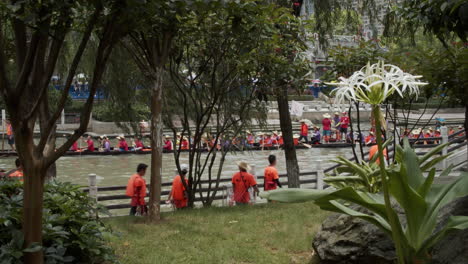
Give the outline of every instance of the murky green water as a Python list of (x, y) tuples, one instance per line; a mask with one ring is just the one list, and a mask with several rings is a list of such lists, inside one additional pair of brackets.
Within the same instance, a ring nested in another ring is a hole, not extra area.
[[(139, 163), (145, 163), (150, 164), (150, 155), (133, 155), (99, 156), (73, 156), (60, 158), (57, 162), (57, 178), (62, 181), (68, 181), (77, 184), (84, 185), (88, 185), (88, 174), (95, 173), (98, 177), (98, 186), (125, 185), (129, 177), (134, 173), (136, 168)], [(226, 158), (222, 175), (222, 177), (231, 177), (233, 173), (237, 171), (236, 162), (244, 160), (255, 166), (257, 175), (262, 174), (264, 167), (268, 165), (267, 157), (271, 154), (277, 155), (278, 159), (278, 172), (286, 172), (285, 164), (284, 153), (281, 149), (273, 151), (257, 151), (229, 153)], [(316, 169), (319, 160), (323, 169), (334, 164), (330, 161), (338, 155), (344, 155), (347, 157), (352, 157), (352, 152), (351, 148), (332, 149), (330, 148), (313, 148), (311, 149), (303, 149), (297, 151), (298, 160), (301, 171), (311, 171)], [(175, 174), (175, 163), (173, 153), (163, 154), (163, 181), (169, 181)], [(14, 164), (14, 157), (0, 158), (0, 168), (7, 170), (13, 168)], [(181, 153), (181, 163), (188, 163), (188, 153)], [(203, 158), (207, 155), (203, 153)]]

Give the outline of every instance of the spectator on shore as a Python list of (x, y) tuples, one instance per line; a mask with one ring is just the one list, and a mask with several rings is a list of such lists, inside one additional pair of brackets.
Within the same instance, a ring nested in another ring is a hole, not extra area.
[(350, 121), (346, 111), (342, 112), (342, 117), (340, 119), (340, 131), (341, 135), (340, 135), (342, 140), (345, 141), (348, 128)]
[(303, 119), (301, 121), (300, 119), (301, 127), (299, 141), (305, 139), (305, 143), (309, 143), (308, 140), (308, 132), (309, 128), (307, 124), (307, 120)]
[(322, 125), (323, 131), (323, 136), (325, 143), (329, 143), (330, 138), (331, 134), (331, 122), (330, 118), (331, 116), (327, 113), (323, 115)]
[(130, 215), (135, 215), (138, 211), (141, 215), (145, 215), (147, 213), (148, 209), (145, 202), (146, 190), (146, 182), (144, 178), (148, 166), (142, 163), (137, 166), (136, 173), (131, 176), (128, 182), (126, 189), (126, 195), (131, 198), (131, 206)]
[(7, 139), (8, 143), (10, 146), (12, 151), (15, 151), (15, 140), (12, 125), (10, 120), (8, 119), (6, 119), (6, 127)]
[[(183, 163), (180, 167), (181, 170), (180, 174), (175, 176), (172, 182), (172, 188), (170, 193), (169, 194), (168, 199), (166, 203), (172, 203), (176, 209), (182, 209), (187, 208), (188, 204), (188, 194), (186, 190), (185, 186), (186, 186), (188, 185), (188, 181), (185, 177), (189, 170), (188, 165), (184, 164)], [(186, 184), (184, 185), (183, 180)]]
[(265, 191), (274, 190), (278, 187), (282, 188), (281, 184), (279, 181), (279, 176), (278, 172), (276, 168), (277, 160), (275, 155), (269, 155), (268, 160), (270, 165), (266, 167), (264, 171), (264, 189)]
[(254, 195), (259, 193), (259, 190), (257, 186), (257, 182), (255, 180), (254, 176), (247, 172), (251, 167), (245, 162), (243, 161), (238, 163), (239, 172), (235, 173), (232, 178), (232, 181), (234, 193), (234, 200), (236, 203), (236, 205), (245, 205), (250, 203), (250, 198), (249, 189), (253, 188), (254, 192)]

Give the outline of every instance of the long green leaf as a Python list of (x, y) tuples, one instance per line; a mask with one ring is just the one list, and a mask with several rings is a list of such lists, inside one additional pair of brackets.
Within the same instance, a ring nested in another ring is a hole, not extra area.
[(419, 231), (420, 226), (422, 221), (425, 221), (420, 217), (425, 214), (427, 209), (427, 205), (423, 197), (420, 196), (419, 193), (410, 186), (406, 178), (402, 173), (396, 172), (389, 172), (389, 190), (392, 195), (398, 202), (404, 210), (407, 221), (407, 228), (406, 232), (408, 237), (408, 243), (414, 248), (418, 248), (423, 242), (424, 237)]
[(423, 251), (424, 250), (429, 249), (433, 246), (441, 239), (449, 233), (453, 231), (460, 230), (468, 229), (468, 216), (451, 216), (449, 219), (448, 223), (438, 232), (434, 234), (428, 239), (425, 242), (419, 250), (419, 251)]
[(436, 172), (436, 168), (432, 168), (430, 172), (429, 170), (428, 176), (427, 176), (425, 181), (420, 187), (417, 191), (421, 197), (425, 197), (430, 189), (433, 183)]
[(265, 199), (282, 202), (291, 203), (299, 202), (314, 201), (333, 192), (334, 191), (326, 190), (300, 189), (295, 188), (291, 188), (287, 189), (281, 189), (263, 192), (259, 196)]
[[(415, 152), (411, 147), (408, 140), (405, 137), (404, 141), (403, 158), (403, 162), (399, 165), (405, 166), (407, 174), (407, 180), (410, 187), (415, 190), (419, 189), (419, 188), (424, 181), (424, 176), (423, 178), (422, 172), (420, 168), (420, 162)], [(406, 177), (401, 177), (404, 178)]]
[(420, 162), (423, 163), (425, 162), (433, 156), (441, 152), (444, 147), (448, 146), (449, 143), (444, 143), (446, 144), (441, 144), (438, 146), (434, 148), (429, 151), (424, 155), (421, 157), (420, 158)]
[(435, 158), (431, 160), (430, 160), (421, 166), (421, 171), (426, 171), (434, 166), (445, 159), (451, 155), (452, 154), (449, 154), (441, 156)]
[(426, 213), (423, 217), (424, 221), (422, 226), (419, 231), (428, 236), (432, 233), (436, 225), (437, 221), (437, 217), (440, 210), (443, 206), (449, 203), (457, 198), (462, 197), (468, 195), (468, 173), (465, 172), (460, 175), (455, 181), (449, 184), (436, 184), (432, 186), (426, 197), (426, 201), (429, 205)]
[(328, 203), (331, 200), (342, 200), (356, 204), (366, 208), (375, 213), (379, 215), (385, 219), (387, 218), (386, 209), (382, 199), (376, 199), (376, 194), (372, 195), (372, 196), (365, 192), (360, 192), (355, 190), (351, 187), (348, 187), (341, 189), (331, 193), (316, 200), (316, 204), (320, 206), (324, 203)]
[(321, 209), (325, 210), (330, 211), (346, 214), (351, 216), (360, 218), (375, 225), (391, 237), (391, 228), (388, 222), (383, 218), (378, 215), (371, 215), (360, 212), (345, 206), (342, 204), (334, 200), (330, 200), (328, 203), (324, 203), (320, 205)]

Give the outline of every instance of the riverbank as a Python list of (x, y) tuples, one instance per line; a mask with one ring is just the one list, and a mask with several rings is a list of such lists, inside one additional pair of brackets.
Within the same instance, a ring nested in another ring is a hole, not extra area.
[(277, 203), (253, 206), (221, 208), (216, 207), (164, 213), (162, 224), (148, 225), (144, 223), (142, 218), (128, 217), (114, 217), (106, 221), (119, 236), (113, 238), (110, 245), (115, 249), (122, 263), (269, 263), (318, 263), (312, 253), (311, 242), (313, 237), (328, 213), (321, 210), (312, 203), (290, 204), (280, 204)]

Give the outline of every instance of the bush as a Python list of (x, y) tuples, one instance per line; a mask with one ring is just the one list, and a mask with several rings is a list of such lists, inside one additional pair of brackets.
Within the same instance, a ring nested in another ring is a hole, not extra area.
[[(110, 235), (110, 231), (100, 220), (95, 218), (97, 203), (93, 200), (77, 186), (67, 183), (52, 182), (45, 185), (43, 220), (43, 242), (44, 260), (46, 264), (63, 263), (117, 263), (113, 250), (107, 244), (107, 239)], [(23, 240), (21, 229), (23, 191), (22, 184), (16, 180), (1, 180), (0, 187), (0, 264), (23, 263), (22, 259), (24, 252), (38, 250), (42, 247), (38, 245), (22, 250)], [(102, 207), (97, 209), (102, 212)]]

